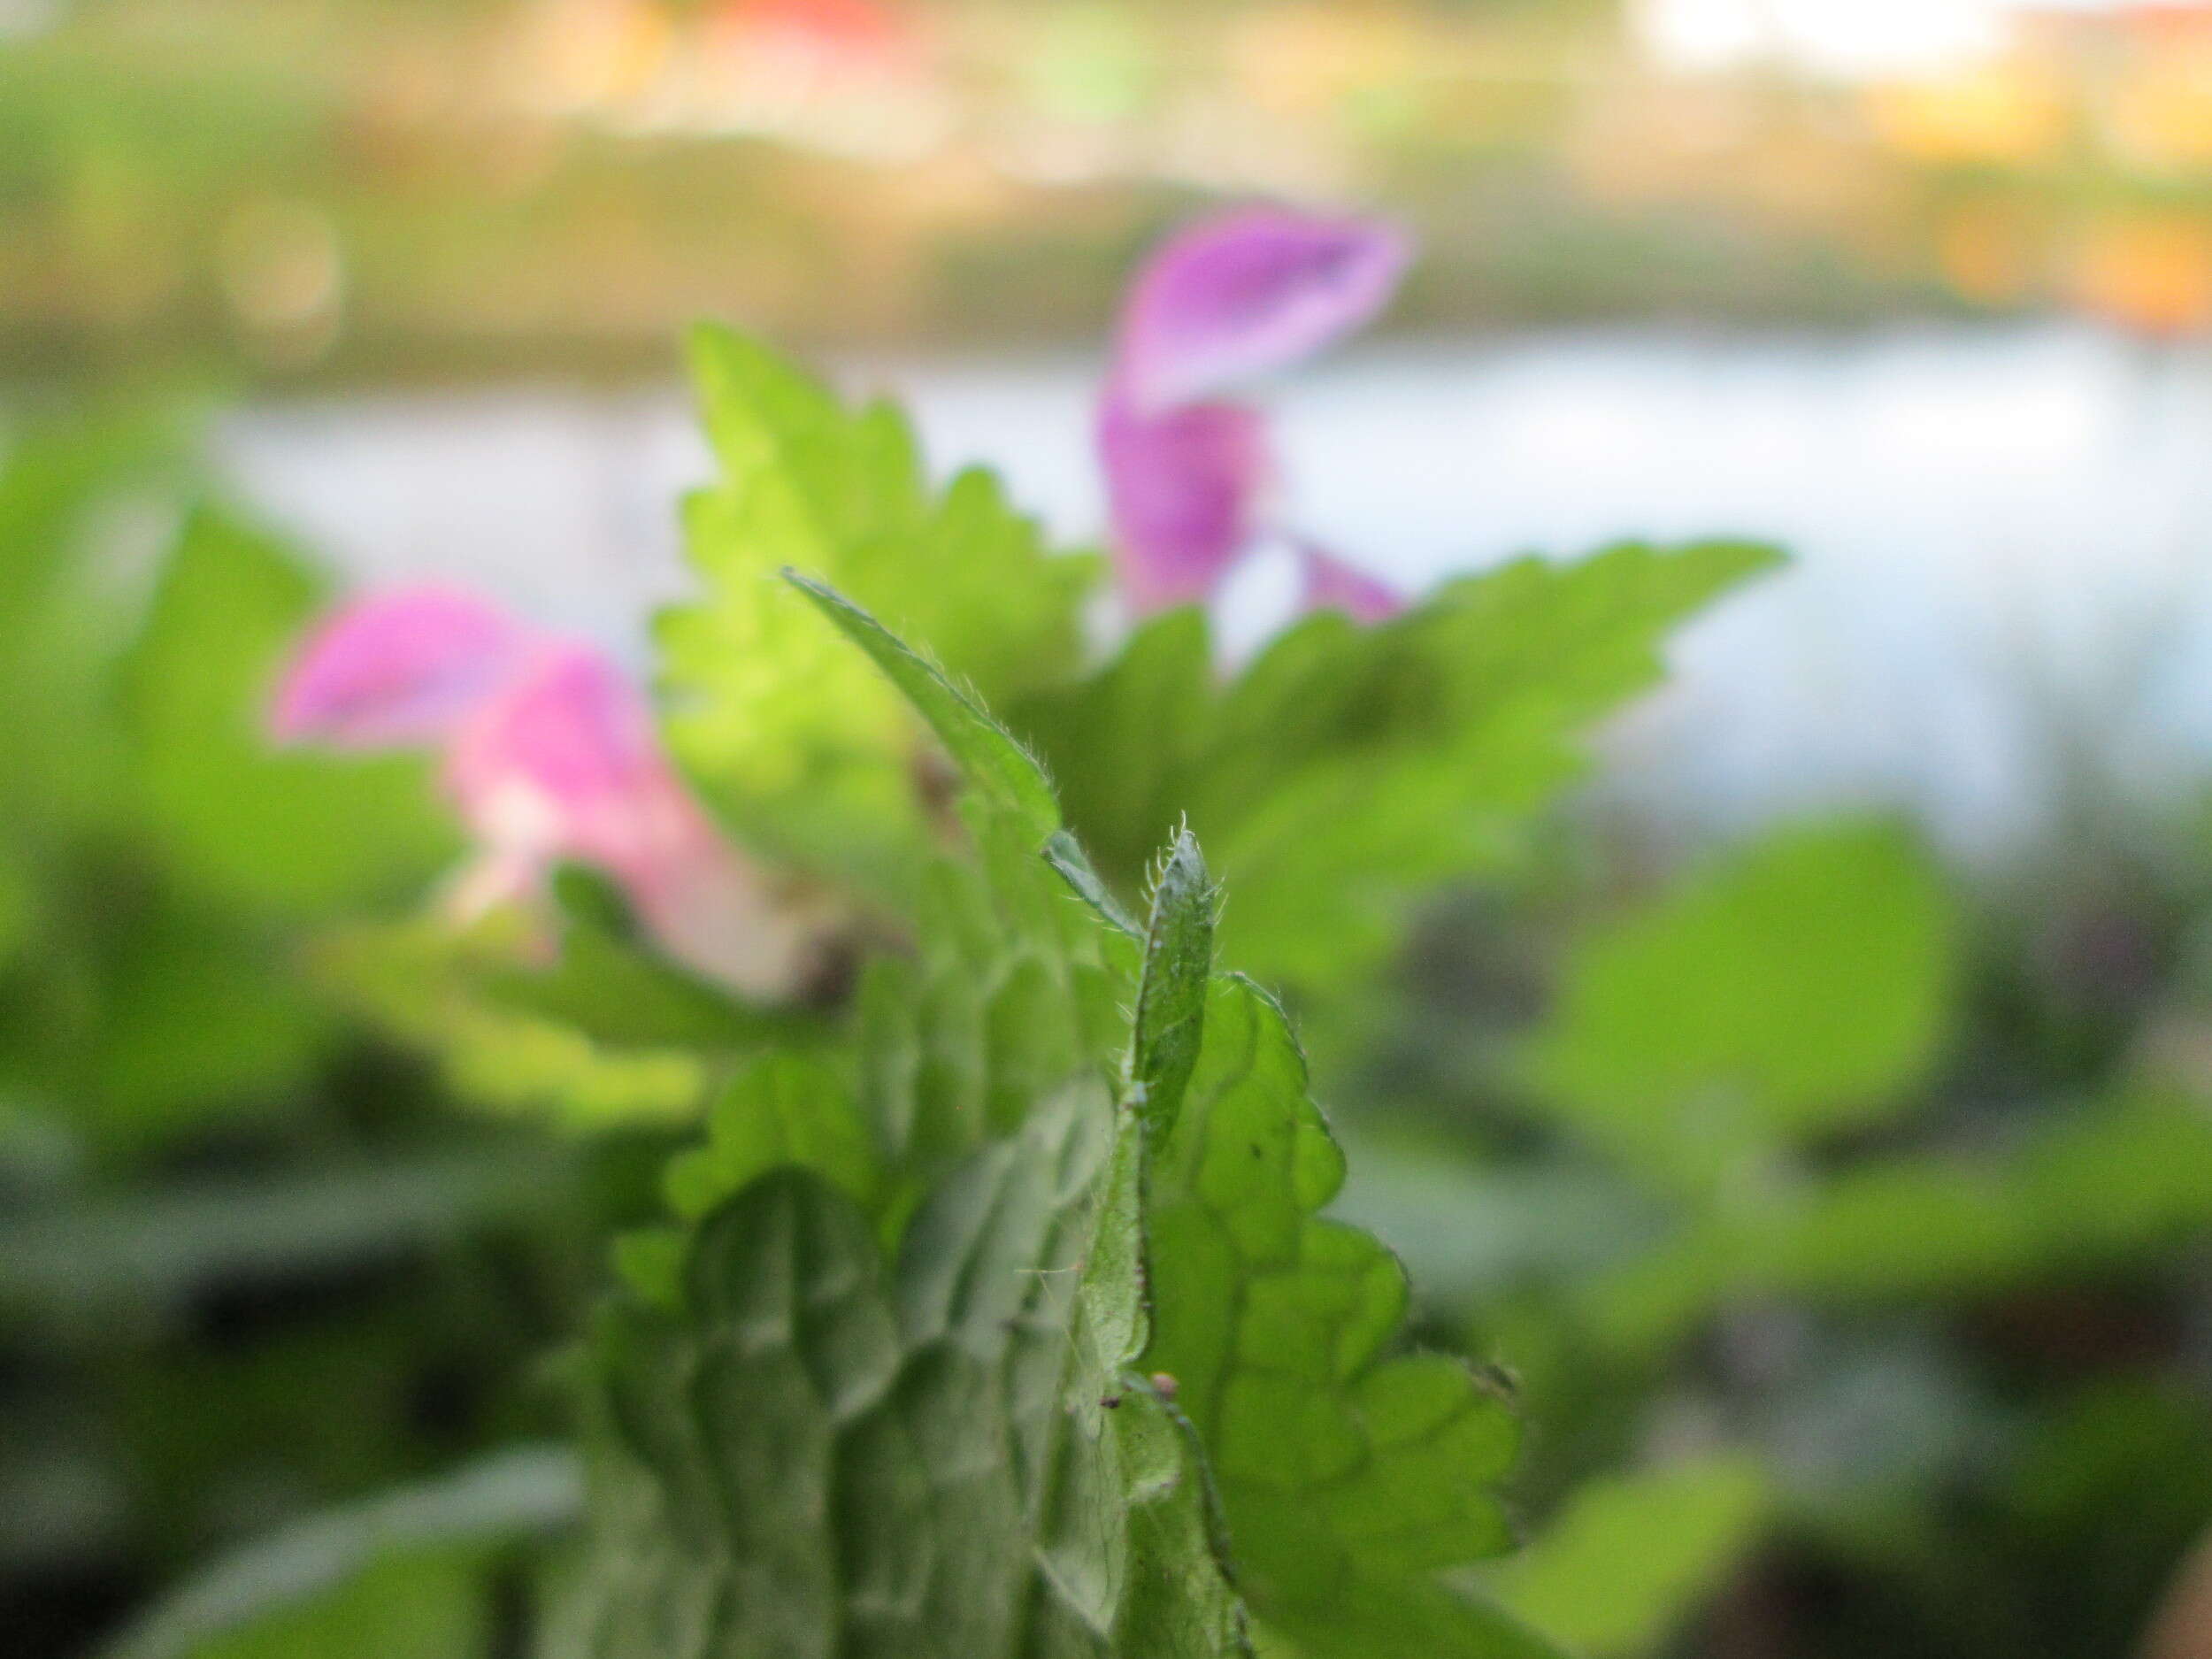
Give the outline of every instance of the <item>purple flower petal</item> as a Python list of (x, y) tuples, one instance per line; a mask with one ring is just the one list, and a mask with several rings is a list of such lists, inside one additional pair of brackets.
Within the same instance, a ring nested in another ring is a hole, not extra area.
[(313, 741), (346, 748), (373, 748), (442, 741), (503, 687), (526, 657), (536, 636), (532, 630), (485, 601), (451, 588), (423, 587), (367, 595), (349, 603), (317, 627), (296, 653), (280, 681), (271, 711), (271, 729), (280, 741)]
[(749, 863), (721, 836), (665, 757), (646, 697), (603, 651), (530, 628), (477, 597), (431, 587), (372, 596), (349, 603), (311, 634), (285, 677), (270, 717), (277, 736), (354, 747), (436, 743), (445, 749), (444, 786), (480, 847), (455, 895), (464, 912), (534, 897), (556, 864), (591, 863), (618, 880), (659, 943), (677, 957), (752, 995), (787, 996), (812, 948), (811, 920), (781, 903)]
[(1100, 435), (1118, 561), (1125, 593), (1139, 612), (1205, 599), (1251, 539), (1271, 471), (1263, 422), (1256, 411), (1232, 403), (1194, 403), (1154, 416), (1140, 415), (1110, 399), (1101, 416)]
[(1375, 577), (1310, 545), (1300, 549), (1304, 577), (1301, 610), (1309, 612), (1318, 610), (1338, 610), (1360, 624), (1375, 624), (1402, 612), (1407, 603), (1399, 594)]
[(694, 799), (660, 748), (649, 708), (641, 692), (606, 656), (591, 647), (561, 643), (545, 649), (511, 686), (463, 727), (448, 754), (446, 784), (484, 850), (479, 871), (486, 892), (510, 896), (534, 887), (559, 863), (575, 861), (599, 866), (619, 883), (647, 927), (672, 955), (744, 990), (764, 995), (787, 995), (804, 931), (802, 918), (781, 913), (757, 872), (726, 841)]
[(1409, 257), (1410, 246), (1402, 233), (1374, 220), (1255, 207), (1210, 218), (1176, 236), (1154, 256), (1138, 279), (1122, 319), (1116, 368), (1118, 391), (1137, 409), (1154, 413), (1215, 392), (1227, 383), (1292, 364), (1368, 321), (1389, 300)]
[(654, 833), (649, 821), (680, 789), (659, 750), (650, 715), (641, 694), (604, 654), (587, 646), (559, 642), (545, 645), (509, 685), (458, 728), (447, 755), (445, 781), (465, 817), (484, 841), (508, 848), (534, 849), (546, 862), (578, 857), (605, 865), (617, 873), (644, 857)]

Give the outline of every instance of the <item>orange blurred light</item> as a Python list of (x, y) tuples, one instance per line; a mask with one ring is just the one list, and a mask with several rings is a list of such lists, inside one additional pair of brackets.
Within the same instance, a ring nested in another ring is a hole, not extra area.
[(2075, 298), (2087, 310), (2138, 333), (2162, 339), (2193, 333), (2212, 325), (2212, 227), (2193, 217), (2162, 213), (2108, 222), (2092, 227), (2080, 250), (2072, 273)]

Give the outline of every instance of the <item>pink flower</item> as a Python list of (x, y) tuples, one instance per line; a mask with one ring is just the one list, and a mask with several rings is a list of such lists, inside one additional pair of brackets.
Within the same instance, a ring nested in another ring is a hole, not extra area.
[(1122, 579), (1131, 602), (1141, 612), (1204, 600), (1258, 531), (1260, 503), (1272, 472), (1262, 419), (1254, 409), (1226, 403), (1192, 403), (1147, 418), (1110, 399), (1100, 415), (1100, 440), (1110, 484)]
[[(1215, 396), (1229, 385), (1293, 365), (1371, 319), (1395, 290), (1410, 250), (1395, 229), (1368, 220), (1256, 207), (1212, 217), (1173, 237), (1141, 272), (1124, 311), (1097, 425), (1118, 557), (1130, 601), (1141, 611), (1205, 599), (1264, 530), (1273, 472), (1263, 419), (1255, 409)], [(1363, 621), (1391, 613), (1399, 603), (1382, 585), (1323, 555), (1307, 554), (1309, 603), (1336, 604)], [(1317, 581), (1317, 558), (1335, 575)]]
[(455, 902), (465, 914), (538, 894), (552, 867), (565, 861), (590, 864), (615, 879), (661, 945), (690, 965), (758, 995), (789, 991), (796, 924), (774, 914), (757, 874), (721, 836), (678, 776), (659, 744), (649, 708), (635, 685), (596, 647), (530, 627), (472, 595), (432, 587), (369, 595), (348, 603), (309, 635), (285, 673), (272, 707), (272, 731), (282, 741), (317, 741), (342, 748), (436, 747), (443, 750), (443, 787), (480, 847), (478, 858), (456, 886)]
[(282, 741), (316, 741), (338, 748), (367, 749), (427, 744), (441, 741), (513, 673), (535, 641), (525, 626), (472, 595), (442, 587), (426, 586), (396, 591), (341, 609), (317, 627), (297, 654), (271, 710), (273, 732)]
[(1369, 625), (1386, 619), (1402, 609), (1405, 603), (1397, 593), (1372, 575), (1348, 565), (1317, 548), (1306, 544), (1299, 549), (1303, 573), (1302, 609), (1308, 611), (1327, 609), (1340, 610), (1356, 622)]

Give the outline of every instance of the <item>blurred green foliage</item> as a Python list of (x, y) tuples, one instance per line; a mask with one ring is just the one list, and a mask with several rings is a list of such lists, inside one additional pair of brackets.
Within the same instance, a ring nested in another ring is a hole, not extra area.
[(1740, 1456), (1709, 1455), (1700, 1459), (1593, 1479), (1576, 1494), (1534, 1546), (1490, 1574), (1491, 1586), (1508, 1607), (1591, 1659), (1644, 1653), (1712, 1593), (1717, 1566), (1740, 1555), (1755, 1540), (1766, 1505), (1766, 1478), (1755, 1462)]
[[(180, 422), (96, 411), (19, 426), (0, 462), (0, 1623), (24, 1653), (76, 1653), (157, 1581), (210, 1551), (320, 1506), (434, 1470), (481, 1443), (558, 1421), (530, 1372), (593, 1279), (603, 1220), (645, 1198), (632, 1142), (583, 1148), (453, 1114), (422, 1068), (350, 1016), (312, 970), (318, 932), (347, 918), (409, 912), (459, 847), (417, 763), (273, 753), (261, 734), (261, 703), (279, 658), (327, 594), (314, 566), (219, 501)], [(411, 1568), (385, 1581), (419, 1609), (449, 1602), (457, 1630), (499, 1625)], [(302, 1617), (368, 1641), (374, 1594), (355, 1589), (349, 1611)]]
[[(1379, 1042), (1367, 1076), (1396, 1081), (1396, 1105), (1363, 1110), (1355, 1148), (1374, 1177), (1359, 1202), (1489, 1347), (1549, 1406), (1530, 1485), (1563, 1505), (1558, 1526), (1502, 1580), (1566, 1602), (1546, 1548), (1634, 1523), (1634, 1499), (1582, 1483), (1630, 1460), (1661, 1482), (1685, 1455), (1762, 1472), (1707, 1532), (1688, 1494), (1651, 1567), (1666, 1585), (1731, 1597), (1709, 1615), (1704, 1640), (1756, 1652), (2128, 1652), (2176, 1555), (2212, 1512), (2202, 1457), (2179, 1447), (2205, 1425), (2205, 1377), (2193, 1340), (2212, 1222), (2212, 1118), (2194, 1079), (2135, 1051), (2091, 1088), (1992, 1049), (2020, 1041), (2017, 964), (1978, 958), (1970, 898), (1894, 825), (1785, 826), (1685, 873), (1665, 892), (1560, 936), (1524, 958), (1548, 979), (1537, 1017), (1504, 1042), (1486, 1010), (1455, 1056)], [(2151, 1521), (2085, 1583), (2050, 1554), (2050, 1536), (2085, 1537), (2116, 1493), (2055, 1448), (2085, 1410), (2121, 1444), (2139, 1433), (2177, 1459), (2155, 1477), (2133, 1465)], [(1585, 1594), (1560, 1630), (1584, 1629), (1592, 1651), (1647, 1651), (1680, 1610), (1627, 1578)], [(1486, 990), (1484, 938), (1447, 927), (1425, 941), (1420, 957), (1453, 995)], [(2185, 1016), (2172, 1001), (2139, 1010), (2144, 1028)], [(1415, 1033), (1432, 1036), (1449, 1024), (1401, 1010)], [(1531, 892), (1532, 922), (1558, 901)], [(2069, 1018), (2055, 985), (2045, 1019)]]
[(1601, 935), (1583, 940), (1564, 966), (1559, 1002), (1529, 1046), (1527, 1086), (1590, 1141), (1640, 1171), (1656, 1172), (1695, 1192), (1758, 1179), (1757, 1164), (1779, 1144), (1809, 1141), (1879, 1123), (1904, 1107), (1947, 1033), (1956, 972), (1958, 926), (1935, 870), (1907, 837), (1891, 829), (1844, 827), (1776, 835)]
[(1079, 601), (1100, 573), (1094, 557), (1044, 557), (1036, 526), (1012, 511), (988, 473), (972, 470), (939, 495), (926, 488), (915, 438), (902, 412), (881, 403), (851, 412), (826, 387), (729, 330), (698, 330), (692, 351), (702, 416), (720, 469), (717, 481), (684, 503), (688, 554), (704, 591), (662, 617), (658, 632), (672, 747), (733, 821), (782, 859), (879, 894), (911, 881), (930, 803), (914, 787), (912, 715), (880, 675), (775, 574), (787, 566), (819, 578), (924, 642), (947, 669), (999, 703), (1064, 674), (1080, 658)]
[(1538, 812), (1581, 768), (1578, 741), (1594, 719), (1658, 679), (1655, 644), (1670, 626), (1717, 595), (1776, 562), (1771, 549), (1714, 541), (1673, 549), (1622, 545), (1568, 566), (1532, 558), (1446, 584), (1405, 616), (1364, 629), (1337, 612), (1317, 613), (1287, 630), (1225, 684), (1217, 680), (1213, 646), (1200, 612), (1178, 610), (1138, 628), (1116, 657), (1085, 680), (1013, 705), (1012, 718), (1067, 790), (1071, 816), (1109, 879), (1125, 893), (1137, 879), (1158, 826), (1186, 814), (1240, 897), (1224, 925), (1237, 961), (1266, 981), (1323, 998), (1363, 979), (1402, 933), (1407, 910), (1440, 882), (1488, 873), (1510, 863)]

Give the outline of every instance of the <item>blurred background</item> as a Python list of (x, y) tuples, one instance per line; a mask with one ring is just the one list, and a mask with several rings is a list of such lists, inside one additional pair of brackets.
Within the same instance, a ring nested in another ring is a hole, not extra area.
[(1687, 648), (1688, 716), (1651, 732), (1684, 809), (1708, 818), (1869, 791), (1925, 810), (1953, 845), (1986, 849), (2047, 821), (2054, 718), (2086, 700), (2123, 720), (2108, 744), (2138, 790), (2177, 788), (2212, 743), (2186, 690), (2207, 660), (2197, 623), (2212, 402), (2199, 367), (2212, 316), (2212, 12), (2185, 4), (2010, 4), (2002, 0), (1348, 0), (1277, 4), (709, 0), (9, 0), (0, 17), (0, 378), (13, 403), (115, 381), (220, 388), (219, 451), (249, 494), (357, 571), (466, 570), (620, 643), (674, 581), (670, 493), (701, 465), (672, 378), (677, 331), (709, 314), (813, 349), (850, 381), (911, 398), (941, 468), (987, 456), (1059, 531), (1094, 536), (1102, 518), (1087, 412), (1118, 284), (1140, 249), (1201, 202), (1260, 196), (1365, 204), (1414, 227), (1425, 251), (1384, 336), (1291, 390), (1283, 418), (1302, 519), (1407, 588), (1523, 549), (1724, 529), (1781, 538), (1802, 557), (1801, 576)]
[(231, 367), (271, 387), (451, 384), (503, 373), (653, 373), (671, 332), (704, 309), (837, 347), (994, 349), (1090, 342), (1133, 249), (1195, 194), (1323, 196), (1383, 204), (1419, 227), (1427, 257), (1400, 324), (1426, 334), (1659, 321), (1790, 330), (1896, 320), (2085, 314), (2147, 339), (2186, 338), (2212, 316), (2212, 267), (2202, 220), (2208, 23), (2194, 6), (1960, 0), (1845, 6), (1824, 0), (1456, 0), (1238, 5), (895, 4), (894, 0), (408, 0), (224, 4), (11, 0), (6, 363), (22, 375), (81, 373), (154, 355)]
[[(1572, 941), (1617, 926), (1655, 985), (1691, 973), (1718, 913), (1774, 972), (1878, 949), (1771, 893), (1854, 892), (1903, 910), (1896, 976), (1808, 981), (1795, 1012), (1897, 991), (1910, 1033), (1872, 1074), (1924, 1107), (1807, 1164), (2018, 1146), (2080, 1103), (2212, 1084), (2212, 4), (1892, 0), (0, 0), (0, 643), (11, 714), (0, 777), (0, 1646), (41, 1658), (93, 1652), (186, 1564), (269, 1526), (565, 1423), (542, 1363), (597, 1284), (606, 1230), (646, 1211), (684, 1080), (648, 1060), (594, 1069), (588, 1148), (455, 1098), (534, 1095), (580, 1057), (535, 1031), (457, 1076), (377, 1033), (296, 972), (299, 936), (426, 884), (454, 850), (412, 772), (271, 817), (279, 777), (244, 752), (179, 761), (213, 710), (250, 704), (269, 653), (337, 586), (427, 572), (472, 581), (642, 663), (647, 615), (682, 588), (674, 498), (709, 468), (678, 366), (684, 326), (722, 318), (910, 403), (935, 472), (984, 460), (1066, 541), (1102, 534), (1091, 415), (1123, 280), (1163, 232), (1207, 205), (1263, 196), (1382, 211), (1417, 233), (1421, 257), (1385, 324), (1272, 396), (1300, 523), (1404, 591), (1525, 553), (1721, 534), (1778, 541), (1793, 561), (1678, 636), (1671, 685), (1611, 725), (1573, 847), (1507, 888), (1453, 895), (1335, 1072), (1371, 1093), (1372, 1216), (1440, 1291), (1430, 1334), (1502, 1355), (1563, 1415), (1539, 1437), (1527, 1503), (1548, 1517), (1578, 1481), (1685, 1445), (1728, 1458), (1586, 1523), (1588, 1538), (1695, 1536), (1632, 1619), (1586, 1634), (1593, 1653), (2124, 1655), (2212, 1508), (2212, 1170), (2169, 1123), (2036, 1180), (2038, 1244), (1861, 1271), (1889, 1225), (1847, 1225), (1679, 1352), (1593, 1353), (1539, 1293), (1647, 1250), (1650, 1205), (1564, 1157), (1486, 1056), (1578, 972)], [(403, 1573), (403, 1633), (357, 1598), (323, 1624), (224, 1654), (509, 1654), (534, 1568), (497, 1550)], [(1225, 634), (1248, 648), (1287, 612), (1290, 568), (1262, 558), (1224, 600)], [(2150, 1220), (2079, 1238), (2116, 1192), (2156, 1191)], [(1704, 1229), (1693, 1280), (1738, 1283), (1715, 1256), (1771, 1242)], [(167, 609), (142, 636), (144, 573), (168, 558)], [(284, 849), (311, 832), (353, 850), (314, 870)], [(1558, 1035), (1634, 1056), (1664, 1033)], [(58, 610), (27, 599), (65, 561)]]

